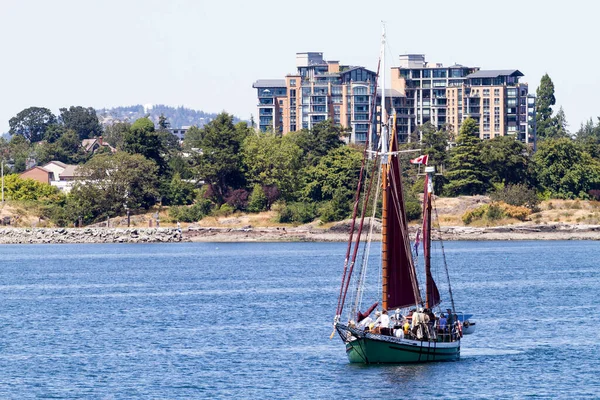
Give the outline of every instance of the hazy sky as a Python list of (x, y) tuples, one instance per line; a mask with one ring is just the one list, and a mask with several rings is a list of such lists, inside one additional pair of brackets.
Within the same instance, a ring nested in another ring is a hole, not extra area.
[(547, 72), (555, 83), (557, 104), (564, 107), (571, 131), (576, 131), (582, 121), (600, 115), (600, 81), (598, 48), (600, 3), (588, 0), (548, 1), (511, 0), (497, 1), (366, 1), (204, 0), (0, 0), (0, 47), (3, 56), (0, 62), (0, 132), (8, 132), (8, 120), (29, 105), (47, 107), (57, 114), (60, 107), (79, 105), (97, 108), (149, 103), (188, 107), (209, 112), (226, 111), (244, 119), (256, 113), (256, 94), (251, 84), (257, 79), (280, 78), (295, 71), (295, 52), (320, 51), (328, 59), (375, 69), (379, 51), (381, 19), (386, 21), (391, 62), (396, 64), (400, 53), (425, 53), (427, 60), (449, 65), (455, 63), (489, 69), (519, 69), (534, 92), (542, 75)]

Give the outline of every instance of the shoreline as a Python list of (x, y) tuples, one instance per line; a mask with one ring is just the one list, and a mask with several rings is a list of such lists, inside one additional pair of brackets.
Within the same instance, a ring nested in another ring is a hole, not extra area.
[[(248, 226), (240, 228), (224, 227), (205, 227), (191, 226), (180, 231), (174, 227), (157, 228), (0, 228), (0, 244), (49, 244), (72, 243), (167, 243), (190, 242), (347, 242), (349, 227), (342, 223), (327, 230), (310, 225), (289, 228), (277, 227), (254, 227)], [(457, 241), (486, 241), (525, 240), (600, 240), (600, 225), (588, 225), (556, 223), (554, 224), (524, 224), (493, 227), (476, 227), (450, 226), (442, 227), (440, 232), (435, 232), (432, 240)], [(416, 235), (417, 226), (409, 226), (411, 240)], [(376, 227), (372, 240), (381, 241), (381, 235)], [(363, 239), (367, 237), (363, 232)]]

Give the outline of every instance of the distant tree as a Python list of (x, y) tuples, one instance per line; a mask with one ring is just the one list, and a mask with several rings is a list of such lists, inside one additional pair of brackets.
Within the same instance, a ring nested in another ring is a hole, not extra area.
[(180, 173), (175, 173), (172, 178), (169, 186), (169, 190), (167, 194), (163, 199), (162, 203), (166, 205), (188, 205), (193, 203), (195, 195), (194, 190), (195, 189), (194, 185), (181, 179)]
[(78, 170), (81, 180), (76, 183), (71, 192), (71, 196), (76, 208), (87, 222), (101, 218), (122, 214), (126, 206), (131, 209), (147, 208), (154, 203), (158, 194), (157, 188), (157, 168), (155, 163), (139, 154), (130, 154), (123, 152), (112, 154), (97, 154)]
[(568, 125), (564, 111), (561, 105), (560, 109), (555, 116), (551, 120), (552, 124), (546, 128), (545, 133), (547, 138), (559, 138), (563, 137), (570, 138), (571, 136), (567, 129)]
[(553, 124), (552, 115), (553, 112), (552, 107), (556, 102), (554, 85), (548, 74), (545, 74), (542, 78), (536, 92), (536, 125), (537, 137), (544, 138), (551, 134), (551, 128)]
[(201, 129), (196, 126), (192, 126), (186, 131), (183, 142), (184, 148), (188, 149), (195, 148), (199, 148), (201, 145), (202, 137), (203, 133), (203, 129)]
[(540, 144), (534, 156), (535, 170), (537, 179), (542, 190), (549, 191), (554, 198), (587, 198), (589, 190), (598, 188), (600, 184), (600, 162), (594, 159), (575, 142), (567, 138), (549, 139)]
[(449, 196), (481, 194), (485, 192), (488, 186), (488, 176), (484, 165), (481, 158), (481, 141), (478, 134), (478, 125), (472, 118), (468, 118), (462, 123), (455, 147), (451, 150), (449, 158), (449, 169), (447, 170), (446, 177), (449, 182), (445, 185), (444, 190)]
[[(448, 150), (449, 132), (445, 129), (436, 130), (436, 128), (429, 122), (422, 126), (421, 154), (428, 154), (428, 165), (435, 167), (437, 172), (442, 172), (448, 161)], [(434, 189), (436, 193), (440, 193), (446, 178), (442, 175), (434, 175)]]
[(230, 188), (240, 188), (244, 186), (244, 177), (242, 171), (242, 143), (249, 134), (249, 130), (245, 123), (233, 125), (233, 116), (226, 113), (221, 113), (212, 121), (203, 128), (199, 145), (201, 152), (195, 154), (196, 167), (198, 177), (211, 185), (217, 203), (222, 204)]
[(29, 143), (37, 142), (43, 139), (48, 127), (56, 122), (56, 117), (49, 109), (40, 107), (30, 107), (23, 110), (14, 117), (9, 120), (10, 134), (14, 136), (17, 135), (24, 137)]
[(85, 108), (81, 106), (72, 106), (68, 108), (60, 108), (60, 121), (64, 124), (65, 128), (73, 130), (77, 133), (80, 140), (95, 137), (102, 135), (103, 129), (99, 122), (95, 109), (91, 107)]
[(159, 168), (159, 173), (162, 174), (166, 171), (167, 164), (164, 158), (164, 149), (159, 135), (155, 130), (154, 124), (149, 118), (145, 117), (137, 120), (133, 123), (128, 131), (124, 133), (122, 150), (131, 154), (139, 154), (150, 160), (154, 161)]
[(596, 159), (600, 159), (600, 117), (598, 117), (596, 125), (591, 118), (584, 124), (582, 123), (580, 128), (576, 135), (576, 141), (582, 145), (584, 150), (589, 153), (592, 157)]
[(7, 159), (12, 159), (14, 163), (13, 171), (18, 173), (24, 171), (26, 168), (26, 161), (32, 153), (32, 148), (30, 144), (24, 136), (20, 135), (15, 135), (17, 136), (13, 136), (8, 144), (8, 152)]
[(258, 184), (262, 186), (275, 186), (279, 189), (282, 196), (287, 199), (291, 198), (298, 188), (298, 171), (301, 166), (301, 160), (302, 150), (292, 141), (272, 133), (262, 133), (257, 135), (250, 135), (244, 140), (242, 155), (246, 173), (246, 179), (249, 184)]
[(481, 161), (486, 167), (491, 182), (496, 183), (515, 184), (527, 182), (527, 176), (529, 155), (526, 145), (510, 136), (501, 136), (481, 142)]
[(170, 124), (167, 118), (162, 112), (159, 117), (159, 121), (158, 123), (159, 129), (163, 130), (167, 130), (170, 126)]
[(267, 203), (267, 199), (265, 193), (263, 189), (259, 184), (255, 184), (252, 192), (250, 196), (248, 201), (247, 210), (251, 212), (260, 212), (266, 210)]
[(345, 143), (341, 139), (345, 134), (345, 130), (338, 125), (334, 124), (332, 120), (328, 120), (314, 125), (311, 130), (302, 129), (301, 131), (291, 133), (286, 136), (302, 149), (304, 153), (304, 160), (306, 165), (313, 166), (319, 162), (320, 158), (327, 154), (332, 150), (341, 146)]
[(336, 201), (338, 205), (342, 202), (349, 202), (353, 199), (355, 190), (358, 184), (358, 180), (362, 162), (362, 154), (360, 150), (347, 146), (343, 146), (331, 151), (330, 153), (322, 157), (317, 165), (313, 167), (309, 167), (304, 178), (305, 182), (303, 190), (303, 200), (311, 202), (316, 202), (333, 200), (335, 192), (337, 192)]
[(123, 148), (125, 134), (131, 129), (131, 124), (128, 122), (117, 122), (105, 126), (104, 131), (104, 141), (110, 144), (118, 150), (122, 150)]

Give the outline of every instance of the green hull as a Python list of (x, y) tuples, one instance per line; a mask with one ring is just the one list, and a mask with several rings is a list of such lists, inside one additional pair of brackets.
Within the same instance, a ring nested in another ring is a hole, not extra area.
[[(459, 360), (460, 356), (460, 341), (450, 342), (422, 341), (403, 339), (367, 333), (362, 335), (352, 335), (351, 340), (346, 341), (346, 352), (350, 362), (370, 364), (375, 363), (423, 363), (428, 362), (451, 361)], [(343, 328), (339, 327), (340, 336), (349, 333), (350, 331), (343, 332)]]

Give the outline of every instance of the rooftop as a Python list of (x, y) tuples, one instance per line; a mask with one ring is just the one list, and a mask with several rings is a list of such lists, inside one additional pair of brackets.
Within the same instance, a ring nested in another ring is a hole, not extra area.
[(512, 70), (480, 70), (471, 74), (467, 75), (466, 78), (496, 78), (500, 76), (507, 76), (520, 77), (525, 75), (518, 70), (514, 69)]
[(286, 87), (286, 83), (285, 79), (261, 79), (257, 81), (253, 84), (253, 88), (284, 88)]

